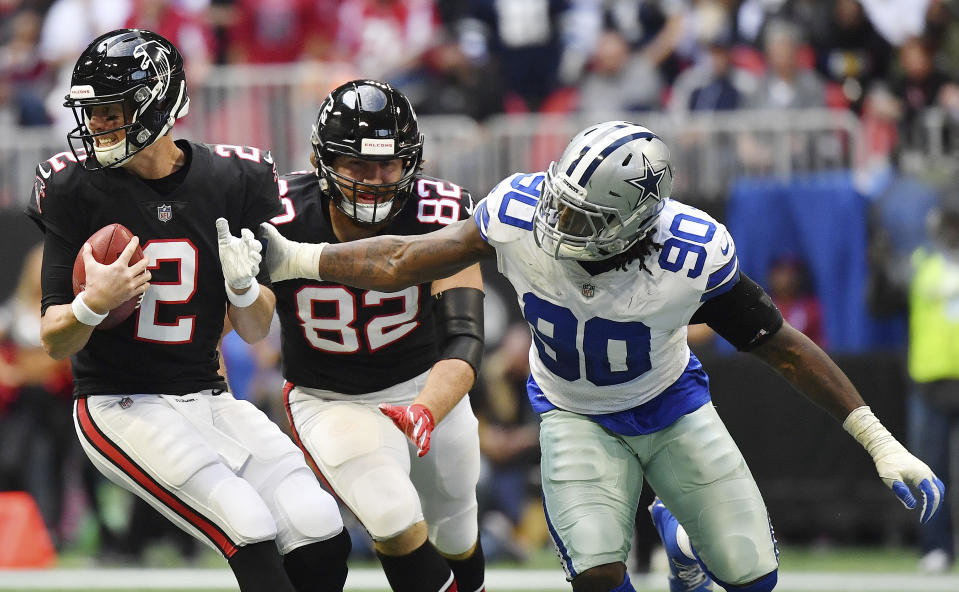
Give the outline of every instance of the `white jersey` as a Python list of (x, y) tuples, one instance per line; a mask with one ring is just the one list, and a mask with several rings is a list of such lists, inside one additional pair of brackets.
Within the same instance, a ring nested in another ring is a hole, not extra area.
[(607, 414), (627, 410), (649, 402), (678, 380), (691, 360), (686, 338), (686, 327), (696, 310), (707, 300), (730, 289), (740, 277), (733, 240), (724, 226), (702, 211), (672, 200), (667, 202), (654, 229), (653, 239), (664, 247), (644, 259), (649, 272), (640, 269), (640, 260), (630, 262), (625, 271), (614, 269), (593, 276), (574, 260), (555, 260), (535, 244), (532, 219), (545, 173), (515, 174), (498, 184), (478, 206), (474, 216), (485, 240), (496, 249), (498, 269), (514, 286), (521, 309), (533, 333), (530, 361), (532, 377), (550, 403), (562, 409), (583, 414)]

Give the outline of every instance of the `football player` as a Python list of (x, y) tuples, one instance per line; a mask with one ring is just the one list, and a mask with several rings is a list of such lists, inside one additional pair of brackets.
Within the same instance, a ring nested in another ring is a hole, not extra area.
[(563, 566), (575, 592), (632, 591), (625, 564), (642, 479), (646, 478), (663, 502), (650, 507), (671, 558), (670, 590), (711, 590), (713, 579), (728, 590), (768, 591), (775, 587), (779, 560), (763, 500), (741, 454), (710, 402), (706, 374), (686, 343), (687, 324), (706, 323), (740, 350), (748, 351), (772, 365), (808, 397), (831, 413), (874, 459), (880, 477), (910, 509), (917, 504), (910, 485), (922, 495), (922, 522), (934, 514), (943, 500), (944, 486), (931, 470), (896, 441), (873, 414), (842, 371), (814, 343), (787, 324), (763, 290), (739, 269), (734, 242), (724, 226), (703, 212), (670, 199), (673, 180), (668, 147), (654, 132), (630, 122), (612, 121), (589, 127), (574, 137), (559, 159), (544, 172), (515, 174), (499, 183), (477, 207), (473, 218), (423, 236), (377, 238), (346, 244), (311, 245), (288, 242), (267, 224), (267, 265), (273, 278), (302, 277), (354, 284), (373, 290), (390, 290), (452, 274), (484, 257), (496, 257), (499, 270), (512, 282), (533, 336), (528, 397), (541, 417), (542, 480), (546, 517)]
[[(390, 585), (397, 592), (479, 591), (484, 589), (484, 558), (478, 537), (476, 486), (479, 475), (478, 424), (466, 395), (474, 381), (483, 350), (483, 294), (480, 267), (474, 264), (447, 277), (386, 291), (359, 289), (335, 282), (287, 278), (274, 284), (281, 329), (285, 403), (295, 437), (326, 483), (366, 527)], [(272, 220), (281, 233), (292, 241), (344, 243), (380, 234), (421, 235), (470, 217), (473, 205), (468, 191), (452, 183), (420, 174), (424, 141), (408, 98), (389, 85), (375, 80), (354, 80), (335, 88), (321, 104), (311, 137), (313, 170), (293, 173), (280, 178), (280, 194), (287, 211)]]
[[(96, 38), (78, 58), (65, 104), (74, 111), (78, 126), (67, 135), (72, 149), (39, 163), (28, 215), (44, 230), (42, 341), (53, 358), (71, 357), (75, 388), (74, 423), (83, 448), (93, 464), (112, 481), (143, 498), (175, 524), (223, 554), (244, 591), (342, 590), (350, 542), (334, 499), (321, 488), (298, 448), (274, 423), (248, 402), (234, 399), (218, 371), (218, 344), (227, 314), (234, 329), (249, 342), (267, 333), (275, 305), (272, 291), (256, 282), (260, 257), (250, 230), (281, 211), (275, 168), (270, 153), (254, 148), (173, 140), (169, 130), (187, 112), (189, 103), (181, 53), (168, 40), (147, 30), (120, 29)], [(127, 226), (135, 235), (114, 264), (102, 265), (93, 258), (87, 237), (113, 221)], [(113, 308), (133, 297), (142, 298), (133, 315), (112, 329), (94, 330)], [(87, 287), (74, 298), (70, 280), (75, 258), (82, 251)], [(144, 259), (127, 266), (138, 244), (143, 247)], [(238, 239), (228, 229), (246, 229)]]

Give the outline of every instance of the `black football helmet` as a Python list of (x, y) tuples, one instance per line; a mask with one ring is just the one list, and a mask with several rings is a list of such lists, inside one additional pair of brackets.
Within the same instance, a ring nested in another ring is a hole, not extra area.
[[(172, 127), (176, 119), (187, 114), (189, 105), (182, 56), (174, 45), (158, 34), (142, 29), (119, 29), (100, 36), (92, 42), (80, 56), (73, 70), (70, 93), (66, 96), (64, 106), (72, 108), (78, 125), (67, 136), (74, 155), (81, 159), (80, 147), (87, 155), (84, 165), (89, 169), (119, 166), (141, 150), (152, 144)], [(93, 107), (119, 104), (123, 108), (124, 124), (112, 129), (93, 132), (88, 128)], [(120, 130), (125, 130), (125, 138), (109, 146), (98, 146), (95, 138), (115, 133)]]
[[(321, 104), (311, 139), (321, 186), (330, 196), (340, 211), (359, 224), (378, 225), (387, 221), (399, 212), (409, 195), (413, 178), (422, 164), (423, 135), (419, 133), (416, 117), (410, 102), (403, 94), (386, 83), (373, 80), (355, 80), (335, 88)], [(396, 183), (366, 184), (332, 170), (333, 160), (338, 156), (347, 156), (374, 161), (402, 160), (402, 177)], [(359, 185), (361, 192), (373, 199), (361, 203), (356, 200)]]

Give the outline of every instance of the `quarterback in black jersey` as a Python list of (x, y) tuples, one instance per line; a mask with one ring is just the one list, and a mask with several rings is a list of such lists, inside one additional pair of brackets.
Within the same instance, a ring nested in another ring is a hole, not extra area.
[[(322, 490), (297, 447), (261, 412), (248, 402), (235, 400), (218, 371), (218, 344), (227, 316), (234, 329), (248, 342), (266, 335), (276, 301), (270, 289), (258, 283), (259, 245), (249, 229), (280, 212), (276, 170), (269, 152), (234, 145), (210, 145), (171, 139), (170, 127), (189, 110), (182, 56), (168, 40), (150, 31), (122, 28), (99, 37), (82, 53), (75, 67), (65, 105), (74, 110), (78, 125), (68, 136), (71, 148), (39, 164), (28, 214), (45, 233), (42, 273), (42, 338), (45, 349), (56, 359), (71, 356), (75, 386), (74, 422), (87, 457), (110, 479), (147, 501), (174, 523), (226, 556), (243, 591), (342, 590), (350, 544), (334, 499)], [(135, 235), (115, 263), (103, 266), (92, 257), (87, 238), (104, 225), (121, 222)], [(129, 318), (111, 329), (95, 330), (111, 309), (138, 295), (141, 303)], [(88, 282), (75, 298), (71, 283), (74, 258), (82, 252)], [(144, 259), (128, 266), (138, 242), (143, 247)], [(240, 238), (232, 235), (229, 228), (242, 229)]]
[[(367, 528), (393, 591), (484, 590), (484, 560), (478, 537), (476, 488), (479, 472), (478, 424), (467, 400), (482, 354), (482, 279), (478, 265), (449, 277), (394, 292), (363, 290), (337, 283), (293, 279), (273, 284), (282, 331), (282, 351), (286, 404), (295, 437), (329, 486)], [(293, 173), (280, 178), (280, 195), (286, 211), (271, 221), (282, 234), (295, 241), (339, 243), (382, 234), (421, 235), (470, 216), (473, 206), (469, 192), (454, 184), (420, 174), (423, 139), (408, 99), (386, 83), (358, 79), (336, 88), (322, 103), (312, 135), (314, 171)]]

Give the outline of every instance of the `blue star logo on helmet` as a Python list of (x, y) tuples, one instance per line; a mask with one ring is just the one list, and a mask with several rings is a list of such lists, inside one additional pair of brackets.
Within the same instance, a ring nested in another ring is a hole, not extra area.
[(642, 191), (638, 203), (649, 197), (653, 197), (657, 200), (662, 200), (661, 191), (659, 185), (661, 181), (665, 176), (668, 168), (665, 166), (658, 171), (654, 170), (647, 156), (643, 153), (644, 168), (642, 176), (630, 179), (626, 179), (625, 182), (636, 187)]

